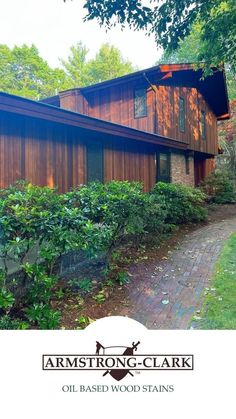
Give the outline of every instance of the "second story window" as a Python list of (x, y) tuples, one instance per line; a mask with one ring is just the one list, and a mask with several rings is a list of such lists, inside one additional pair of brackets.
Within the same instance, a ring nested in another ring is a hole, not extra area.
[(201, 110), (200, 119), (200, 129), (201, 137), (202, 139), (206, 139), (206, 112), (203, 110)]
[(179, 129), (181, 132), (185, 132), (185, 101), (181, 96), (179, 99)]
[(146, 88), (136, 88), (134, 92), (134, 117), (137, 118), (146, 117), (147, 115), (147, 95)]

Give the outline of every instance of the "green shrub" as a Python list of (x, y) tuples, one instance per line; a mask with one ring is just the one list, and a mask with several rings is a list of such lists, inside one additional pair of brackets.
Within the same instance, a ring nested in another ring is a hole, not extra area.
[[(55, 190), (45, 187), (34, 186), (26, 182), (20, 182), (0, 192), (0, 257), (3, 263), (0, 273), (0, 314), (4, 315), (20, 309), (26, 312), (29, 307), (42, 307), (40, 320), (34, 323), (41, 327), (51, 328), (58, 323), (59, 316), (51, 313), (49, 305), (54, 293), (57, 277), (53, 274), (55, 265), (59, 257), (69, 251), (80, 250), (85, 250), (91, 253), (95, 253), (106, 246), (110, 239), (112, 233), (106, 226), (97, 224), (85, 217), (81, 209), (68, 200), (67, 196), (57, 194)], [(16, 279), (9, 275), (9, 266), (14, 262), (18, 267), (18, 287), (25, 288), (24, 292), (18, 293), (17, 298), (14, 294), (16, 287)], [(29, 318), (33, 321), (32, 314)]]
[(234, 183), (229, 174), (227, 172), (216, 170), (205, 178), (201, 184), (201, 188), (208, 196), (211, 202), (219, 204), (232, 203), (236, 202), (236, 193)]
[(178, 184), (171, 184), (159, 182), (155, 186), (151, 192), (150, 191), (150, 196), (155, 198), (159, 204), (163, 212), (164, 219), (164, 223), (171, 224), (179, 224), (186, 223), (199, 222), (205, 220), (207, 216), (207, 211), (204, 205), (205, 197), (204, 193), (200, 190), (186, 185)]
[(37, 326), (42, 330), (47, 329), (54, 329), (58, 327), (59, 325), (60, 320), (61, 316), (60, 312), (55, 310), (51, 309), (49, 305), (41, 303), (38, 304), (36, 303), (29, 307), (25, 310), (26, 314), (27, 317), (29, 321)]
[[(65, 194), (58, 194), (56, 190), (45, 187), (34, 186), (26, 182), (20, 182), (4, 190), (0, 190), (0, 257), (3, 263), (0, 272), (0, 314), (2, 319), (2, 328), (6, 328), (11, 325), (17, 328), (17, 324), (11, 323), (13, 314), (28, 321), (40, 328), (52, 329), (58, 327), (60, 319), (60, 313), (51, 309), (51, 303), (56, 295), (56, 287), (58, 279), (55, 273), (55, 266), (61, 255), (71, 251), (83, 251), (95, 255), (102, 251), (106, 253), (108, 262), (112, 261), (112, 254), (119, 243), (128, 237), (137, 243), (140, 237), (145, 234), (149, 234), (157, 236), (169, 229), (176, 224), (202, 221), (206, 216), (206, 210), (204, 206), (205, 195), (199, 190), (182, 185), (158, 183), (150, 193), (143, 193), (141, 184), (137, 182), (113, 181), (107, 184), (96, 182), (73, 190)], [(15, 278), (9, 275), (9, 265), (13, 262), (18, 264), (19, 270)], [(85, 279), (79, 283), (81, 289), (88, 292), (91, 290), (91, 282)], [(120, 284), (128, 281), (125, 273), (119, 273), (117, 279)], [(100, 302), (105, 299), (105, 295), (101, 292), (95, 298)], [(24, 290), (20, 295), (16, 295), (15, 289), (23, 286)]]
[(29, 328), (29, 324), (20, 320), (16, 319), (12, 319), (9, 315), (5, 314), (7, 315), (0, 316), (0, 330), (25, 330)]
[(84, 217), (93, 223), (97, 223), (106, 227), (107, 231), (110, 231), (110, 241), (110, 245), (107, 241), (107, 246), (111, 248), (121, 240), (128, 234), (136, 234), (144, 232), (144, 217), (146, 206), (146, 197), (142, 190), (142, 186), (139, 182), (117, 181), (113, 181), (106, 184), (102, 184), (97, 182), (87, 185), (66, 194), (68, 202), (80, 208)]

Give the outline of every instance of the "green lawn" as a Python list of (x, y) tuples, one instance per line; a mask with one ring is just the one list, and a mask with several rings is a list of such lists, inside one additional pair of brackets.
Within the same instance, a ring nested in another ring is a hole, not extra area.
[(209, 293), (206, 297), (201, 315), (202, 318), (200, 327), (204, 329), (236, 329), (236, 233), (233, 233), (226, 243), (215, 265), (213, 277)]

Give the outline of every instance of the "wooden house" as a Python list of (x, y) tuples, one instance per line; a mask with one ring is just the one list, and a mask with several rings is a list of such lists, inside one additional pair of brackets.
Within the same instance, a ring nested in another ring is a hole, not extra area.
[(177, 182), (195, 185), (214, 167), (214, 157), (218, 154), (217, 121), (229, 118), (229, 110), (224, 71), (214, 69), (212, 76), (202, 79), (202, 69), (195, 71), (194, 66), (190, 64), (161, 65), (86, 87), (68, 90), (38, 102), (0, 92), (0, 187), (5, 187), (19, 179), (26, 179), (35, 184), (57, 187), (62, 192), (89, 181), (132, 180), (143, 182), (145, 191), (151, 189), (156, 181)]

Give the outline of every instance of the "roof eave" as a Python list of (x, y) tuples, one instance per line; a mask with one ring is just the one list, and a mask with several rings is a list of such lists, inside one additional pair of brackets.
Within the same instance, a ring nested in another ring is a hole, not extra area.
[(113, 136), (117, 136), (138, 141), (146, 142), (178, 149), (186, 149), (188, 144), (188, 143), (150, 133), (110, 122), (74, 112), (46, 104), (15, 96), (2, 93), (0, 96), (0, 110), (21, 115), (49, 121), (93, 131), (101, 132), (102, 133)]

